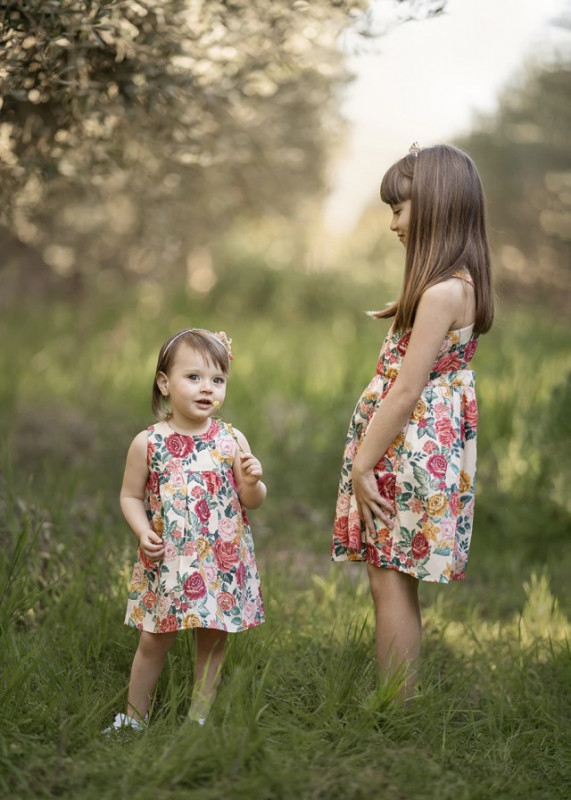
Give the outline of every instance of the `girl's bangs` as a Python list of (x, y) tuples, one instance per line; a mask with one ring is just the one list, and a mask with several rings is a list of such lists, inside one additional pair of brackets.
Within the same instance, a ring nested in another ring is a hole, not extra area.
[(392, 206), (411, 198), (411, 178), (406, 175), (401, 171), (399, 162), (390, 167), (383, 177), (380, 189), (381, 200), (385, 203)]

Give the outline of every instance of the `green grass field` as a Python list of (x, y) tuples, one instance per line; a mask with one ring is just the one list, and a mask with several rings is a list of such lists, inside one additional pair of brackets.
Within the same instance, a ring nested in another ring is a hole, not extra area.
[[(376, 690), (372, 610), (363, 567), (329, 563), (329, 537), (344, 434), (355, 400), (372, 372), (385, 328), (361, 314), (371, 295), (367, 286), (347, 284), (340, 275), (302, 277), (259, 268), (249, 271), (247, 288), (234, 296), (222, 282), (208, 299), (192, 300), (180, 290), (151, 299), (148, 292), (104, 300), (17, 309), (3, 314), (2, 333), (12, 346), (3, 350), (0, 604), (2, 673), (0, 715), (0, 793), (9, 798), (76, 798), (322, 800), (377, 797), (392, 800), (502, 798), (566, 798), (571, 784), (569, 614), (569, 519), (571, 361), (566, 327), (533, 310), (501, 310), (494, 331), (482, 339), (475, 361), (480, 402), (479, 471), (475, 532), (467, 582), (454, 586), (421, 586), (425, 631), (420, 695), (407, 709)], [(160, 681), (149, 730), (129, 741), (110, 741), (99, 734), (122, 706), (137, 633), (123, 626), (127, 579), (136, 545), (117, 508), (125, 452), (133, 436), (151, 421), (148, 400), (157, 351), (165, 336), (188, 324), (227, 329), (236, 355), (224, 414), (245, 433), (264, 465), (270, 495), (252, 519), (266, 602), (267, 624), (230, 640), (219, 697), (203, 729), (185, 724), (192, 683), (192, 635), (180, 634)]]

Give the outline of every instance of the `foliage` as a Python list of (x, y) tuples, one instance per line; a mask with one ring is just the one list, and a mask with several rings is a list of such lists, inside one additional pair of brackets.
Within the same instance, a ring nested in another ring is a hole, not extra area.
[(17, 238), (35, 251), (60, 275), (124, 270), (139, 275), (183, 263), (191, 248), (213, 238), (241, 215), (272, 211), (293, 215), (301, 198), (319, 189), (333, 117), (333, 93), (343, 71), (334, 47), (336, 30), (343, 24), (344, 3), (230, 2), (191, 0), (134, 1), (23, 0), (3, 6), (4, 75), (2, 209), (11, 213), (10, 223)]
[(487, 196), (492, 240), (497, 258), (499, 287), (505, 286), (511, 296), (538, 295), (549, 298), (554, 307), (564, 309), (570, 300), (571, 230), (571, 147), (569, 137), (571, 118), (571, 65), (568, 60), (556, 61), (545, 68), (530, 66), (501, 96), (498, 113), (491, 117), (479, 119), (474, 131), (459, 143), (475, 158), (481, 172)]
[[(50, 274), (66, 278), (72, 290), (86, 283), (85, 277), (97, 277), (99, 285), (117, 285), (119, 276), (182, 274), (199, 246), (211, 243), (243, 216), (274, 214), (305, 218), (306, 200), (322, 190), (328, 154), (343, 128), (335, 103), (338, 88), (347, 77), (335, 42), (347, 20), (348, 0), (311, 2), (282, 0), (156, 0), (10, 0), (0, 10), (0, 69), (4, 90), (0, 138), (0, 206), (4, 224), (4, 296), (26, 293), (36, 277), (40, 294), (49, 287)], [(412, 7), (418, 17), (418, 0), (394, 0), (397, 7)]]

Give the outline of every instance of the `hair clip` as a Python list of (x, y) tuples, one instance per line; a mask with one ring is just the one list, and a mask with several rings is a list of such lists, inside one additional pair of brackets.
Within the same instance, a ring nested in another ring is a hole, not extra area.
[(415, 157), (417, 157), (419, 153), (422, 149), (417, 141), (414, 141), (410, 148), (408, 152)]
[(232, 343), (232, 339), (229, 339), (227, 335), (224, 331), (218, 331), (213, 334), (224, 346), (228, 353), (229, 359), (231, 362), (234, 358), (231, 348)]

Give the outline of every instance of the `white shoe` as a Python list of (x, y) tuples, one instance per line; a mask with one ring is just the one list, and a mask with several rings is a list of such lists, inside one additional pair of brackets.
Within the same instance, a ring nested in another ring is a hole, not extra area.
[(115, 718), (113, 724), (101, 731), (105, 736), (116, 732), (117, 731), (130, 731), (128, 730), (137, 731), (144, 730), (147, 726), (147, 718), (144, 720), (140, 720), (129, 716), (123, 713), (118, 713)]

